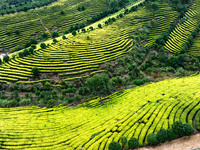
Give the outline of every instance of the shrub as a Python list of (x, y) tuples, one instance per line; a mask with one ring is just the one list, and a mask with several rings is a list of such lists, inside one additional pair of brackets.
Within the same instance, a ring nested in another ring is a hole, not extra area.
[(77, 34), (75, 30), (73, 30), (72, 33), (73, 37), (74, 36)]
[(23, 52), (24, 57), (25, 56), (29, 55), (29, 52), (26, 48)]
[(19, 32), (21, 31), (17, 30), (15, 31), (16, 35), (19, 35), (21, 33)]
[(36, 49), (36, 45), (34, 44), (33, 44), (30, 46), (34, 49)]
[(24, 55), (23, 52), (19, 52), (18, 54), (21, 59)]
[(173, 123), (172, 126), (172, 132), (174, 132), (177, 137), (183, 137), (184, 135), (184, 129), (183, 125), (181, 121), (177, 121)]
[(147, 136), (147, 140), (149, 145), (157, 145), (159, 143), (155, 134), (152, 133)]
[(100, 24), (98, 24), (98, 28), (102, 28), (102, 25)]
[(30, 44), (37, 44), (38, 43), (36, 39), (32, 38), (29, 40)]
[(44, 89), (46, 90), (50, 90), (51, 88), (51, 84), (49, 82), (45, 82)]
[(22, 105), (29, 105), (31, 103), (31, 99), (29, 98), (25, 98), (21, 100), (20, 100), (19, 104)]
[(40, 75), (40, 71), (39, 68), (35, 67), (33, 69), (32, 67), (32, 72), (35, 77)]
[(7, 55), (3, 57), (3, 61), (6, 62), (10, 61), (9, 60), (9, 56)]
[(160, 143), (165, 143), (163, 142), (167, 141), (168, 137), (167, 132), (165, 129), (160, 129), (157, 133), (156, 135), (157, 139), (159, 142)]
[(47, 38), (48, 35), (45, 31), (42, 35), (43, 38)]
[(29, 50), (29, 53), (33, 54), (34, 50), (32, 47), (30, 48), (29, 48), (28, 52)]
[(188, 136), (193, 134), (194, 132), (194, 130), (190, 124), (186, 123), (184, 125), (183, 123), (184, 135), (184, 136)]
[(53, 32), (52, 35), (53, 39), (54, 38), (59, 36), (57, 32)]
[(46, 44), (45, 43), (41, 43), (40, 46), (43, 50), (44, 49), (46, 48)]
[(139, 147), (139, 141), (135, 138), (130, 138), (128, 142), (128, 145), (129, 149), (134, 149)]
[(138, 86), (143, 84), (143, 81), (140, 79), (136, 79), (132, 82), (134, 82), (134, 84), (138, 85)]
[(62, 15), (64, 15), (64, 11), (62, 9), (61, 14)]
[(63, 36), (62, 38), (63, 40), (68, 38), (65, 37), (67, 36)]
[(67, 29), (65, 32), (64, 30), (64, 34), (68, 34), (69, 32)]
[(94, 77), (88, 78), (86, 80), (86, 86), (89, 87), (90, 90), (96, 91), (105, 90), (107, 91), (108, 89), (107, 90), (109, 79), (107, 74), (97, 74), (93, 76)]
[(167, 131), (167, 139), (168, 141), (172, 141), (172, 140), (176, 139), (176, 136), (172, 130), (173, 129), (169, 129), (165, 131)]
[(121, 150), (121, 145), (117, 142), (114, 141), (110, 143), (108, 149), (111, 150)]

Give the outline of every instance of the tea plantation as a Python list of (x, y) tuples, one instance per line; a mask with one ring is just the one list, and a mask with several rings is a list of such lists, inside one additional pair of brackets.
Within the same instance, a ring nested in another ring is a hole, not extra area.
[[(67, 108), (62, 106), (49, 109), (36, 107), (2, 108), (1, 111), (0, 138), (2, 149), (57, 149), (80, 149), (81, 145), (85, 149), (101, 149), (99, 150), (108, 149), (109, 142), (115, 141), (119, 141), (121, 136), (125, 136), (129, 138), (134, 137), (139, 139), (140, 145), (147, 144), (147, 140), (146, 138), (149, 133), (156, 133), (161, 128), (168, 129), (172, 123), (178, 120), (192, 124), (196, 114), (200, 108), (200, 95), (199, 91), (200, 75), (196, 75), (177, 79), (169, 79), (164, 81), (126, 90), (111, 95), (103, 98), (99, 98), (79, 105), (75, 107)], [(140, 119), (141, 123), (138, 122)]]
[(200, 133), (200, 76), (199, 72), (200, 64), (200, 0), (194, 0), (71, 0), (40, 0), (36, 1), (30, 0), (0, 0), (0, 113), (0, 149), (16, 150), (21, 149), (39, 150), (43, 149), (64, 150), (121, 150), (132, 149), (145, 146), (153, 146), (185, 136)]

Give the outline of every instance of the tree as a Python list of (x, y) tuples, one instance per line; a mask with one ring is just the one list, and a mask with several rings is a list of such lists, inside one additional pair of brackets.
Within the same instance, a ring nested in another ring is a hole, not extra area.
[(99, 91), (101, 90), (106, 91), (108, 90), (108, 86), (109, 78), (107, 74), (97, 74), (93, 76), (94, 77), (88, 78), (86, 80), (86, 84), (88, 88), (89, 86), (89, 89), (95, 91)]
[(35, 67), (33, 69), (32, 67), (32, 72), (35, 77), (40, 75), (40, 71), (39, 68)]
[(108, 149), (111, 150), (121, 150), (121, 145), (117, 142), (114, 141), (110, 143)]
[(44, 49), (46, 48), (46, 44), (45, 43), (41, 43), (40, 46), (43, 50)]
[(63, 40), (68, 38), (65, 37), (67, 36), (63, 36), (62, 38)]
[(57, 32), (53, 32), (52, 35), (53, 39), (54, 38), (59, 36)]
[(55, 43), (59, 42), (54, 38), (53, 41)]
[(26, 48), (23, 52), (24, 57), (25, 56), (29, 55), (29, 52)]
[(84, 32), (85, 34), (86, 31), (84, 27), (82, 30), (82, 32)]
[(134, 149), (139, 147), (139, 141), (135, 138), (130, 138), (128, 142), (128, 145), (129, 149)]
[(167, 141), (168, 137), (167, 132), (165, 129), (161, 129), (157, 132), (156, 137), (157, 135), (157, 141), (158, 139), (159, 143), (165, 143), (163, 142)]
[(148, 144), (151, 145), (157, 145), (159, 143), (155, 134), (151, 133), (147, 136), (147, 138)]
[(6, 62), (10, 61), (9, 60), (9, 56), (7, 55), (3, 57), (3, 61)]
[(29, 40), (30, 44), (37, 44), (38, 43), (36, 39), (32, 38)]
[(108, 21), (105, 21), (105, 25), (108, 25)]
[(126, 144), (127, 142), (127, 137), (123, 136), (121, 138), (122, 147), (123, 149)]
[(149, 10), (153, 12), (153, 19), (155, 16), (155, 11), (159, 10), (159, 6), (157, 2), (154, 2), (152, 3), (148, 6), (147, 6)]
[(102, 25), (100, 24), (98, 24), (98, 28), (102, 28)]
[(74, 36), (77, 34), (75, 30), (73, 30), (72, 33), (73, 37)]
[(33, 54), (34, 50), (32, 47), (30, 48), (29, 48), (28, 52), (29, 50), (29, 53)]

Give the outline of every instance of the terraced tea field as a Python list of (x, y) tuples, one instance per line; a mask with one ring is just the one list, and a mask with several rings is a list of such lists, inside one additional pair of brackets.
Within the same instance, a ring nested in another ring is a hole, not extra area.
[[(87, 19), (89, 19), (93, 16), (105, 10), (107, 10), (107, 5), (106, 0), (84, 0), (86, 1), (78, 0), (58, 0), (60, 1), (56, 2), (50, 6), (31, 11), (14, 14), (10, 15), (0, 16), (0, 48), (11, 48), (20, 45), (24, 45), (26, 41), (27, 41), (32, 37), (39, 39), (40, 36), (45, 32), (45, 28), (42, 25), (39, 18), (38, 19), (37, 13), (39, 14), (43, 22), (51, 32), (56, 31), (60, 32), (61, 33), (77, 23), (86, 23)], [(81, 12), (77, 11), (78, 6), (85, 6), (86, 10)], [(16, 30), (20, 31), (19, 35), (15, 34)], [(62, 10), (64, 11), (64, 15), (60, 15)]]
[[(110, 142), (119, 140), (121, 136), (125, 136), (129, 138), (134, 137), (139, 139), (140, 145), (147, 144), (146, 136), (150, 133), (156, 132), (161, 128), (168, 129), (173, 122), (178, 120), (192, 124), (196, 113), (200, 110), (200, 94), (199, 90), (200, 86), (200, 75), (174, 79), (170, 79), (156, 83), (152, 83), (147, 85), (131, 89), (116, 93), (104, 98), (99, 98), (86, 103), (81, 104), (75, 107), (67, 108), (62, 106), (49, 109), (45, 108), (33, 107), (5, 108), (0, 109), (1, 118), (0, 119), (0, 138), (2, 149), (28, 149), (32, 150), (41, 149), (64, 149), (71, 150), (83, 148), (89, 150), (99, 149), (100, 150), (107, 150)], [(140, 119), (141, 123), (138, 122)]]
[[(166, 42), (165, 46), (164, 47), (171, 52), (179, 52), (182, 48), (188, 38), (195, 29), (199, 22), (200, 15), (199, 10), (200, 12), (200, 8), (198, 4), (193, 4), (190, 9), (186, 12), (185, 17), (181, 20), (181, 23), (179, 24), (177, 24), (176, 28), (172, 32), (169, 37), (169, 38)], [(182, 21), (184, 19), (186, 20)]]
[(200, 35), (195, 39), (193, 44), (189, 50), (189, 54), (196, 56), (200, 56)]
[(162, 33), (163, 32), (167, 30), (172, 22), (175, 20), (178, 15), (178, 12), (173, 10), (171, 7), (168, 7), (169, 11), (166, 15), (165, 10), (167, 8), (161, 8), (166, 6), (163, 6), (165, 5), (160, 4), (160, 10), (156, 11), (155, 17), (156, 23), (150, 34), (150, 35), (147, 41), (149, 42), (144, 46), (149, 46), (153, 45), (156, 41), (156, 37), (157, 39)]
[[(133, 45), (134, 45), (133, 40), (129, 38), (132, 33), (146, 24), (146, 18), (148, 18), (150, 14), (148, 12), (145, 7), (141, 7), (137, 12), (133, 12), (124, 16), (123, 18), (117, 19), (117, 21), (112, 23), (111, 25), (105, 26), (101, 29), (96, 29), (93, 31), (88, 31), (85, 33), (81, 33), (74, 37), (70, 36), (69, 35), (68, 39), (59, 41), (57, 44), (51, 44), (48, 48), (44, 49), (39, 49), (33, 54), (23, 58), (16, 57), (7, 63), (3, 64), (0, 69), (0, 74), (1, 82), (6, 82), (31, 83), (32, 77), (31, 69), (34, 67), (38, 67), (42, 73), (53, 73), (57, 75), (56, 81), (67, 80), (71, 80), (79, 78), (82, 78), (83, 73), (90, 72), (84, 76), (88, 77), (90, 74), (94, 74), (97, 70), (100, 64), (113, 60), (125, 54), (132, 49)], [(166, 3), (161, 10), (162, 15), (167, 15), (171, 11), (169, 6), (168, 8)], [(131, 23), (134, 19), (134, 25)], [(49, 78), (44, 80), (50, 80)], [(39, 82), (38, 80), (33, 82)]]

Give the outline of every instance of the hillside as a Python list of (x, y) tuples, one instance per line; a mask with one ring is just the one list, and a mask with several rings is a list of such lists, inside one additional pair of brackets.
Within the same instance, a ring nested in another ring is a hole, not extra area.
[(200, 48), (200, 0), (194, 0), (60, 0), (36, 0), (0, 0), (0, 57), (0, 111), (1, 115), (0, 122), (0, 149), (29, 149), (98, 150), (119, 150), (132, 149), (140, 147), (153, 146), (185, 136), (189, 136), (200, 132), (200, 94), (199, 90), (200, 82)]
[[(81, 24), (82, 23), (86, 23), (87, 19), (89, 19), (99, 13), (107, 9), (107, 5), (106, 0), (83, 0), (85, 1), (79, 0), (60, 0), (47, 7), (44, 7), (26, 12), (21, 12), (16, 14), (6, 15), (0, 17), (0, 27), (1, 25), (0, 34), (0, 45), (1, 51), (6, 52), (11, 48), (15, 48), (19, 46), (25, 46), (25, 43), (29, 41), (30, 38), (34, 38), (39, 41), (43, 41), (47, 39), (45, 36), (44, 38), (42, 33), (47, 32), (39, 19), (41, 18), (44, 24), (52, 34), (55, 30), (60, 34), (69, 29), (73, 24), (73, 26), (77, 23)], [(85, 11), (78, 11), (77, 8), (85, 5)], [(61, 14), (61, 12), (62, 11), (65, 13)], [(36, 15), (39, 14), (40, 18)], [(49, 37), (51, 35), (46, 35)]]
[[(180, 120), (192, 124), (196, 114), (200, 108), (200, 104), (199, 99), (200, 95), (199, 91), (200, 75), (196, 75), (178, 79), (169, 79), (164, 81), (126, 90), (122, 92), (115, 93), (105, 98), (99, 98), (86, 103), (81, 104), (75, 107), (67, 108), (62, 106), (49, 109), (36, 107), (28, 107), (1, 109), (1, 115), (0, 134), (1, 144), (3, 149), (42, 149), (65, 149), (69, 150), (74, 149), (80, 149), (81, 145), (86, 150), (94, 149), (107, 150), (110, 142), (119, 140), (121, 136), (132, 137), (132, 136), (139, 139), (140, 145), (147, 144), (146, 137), (149, 133), (156, 132), (161, 128), (167, 129), (175, 121)], [(139, 119), (141, 123), (138, 122)]]

